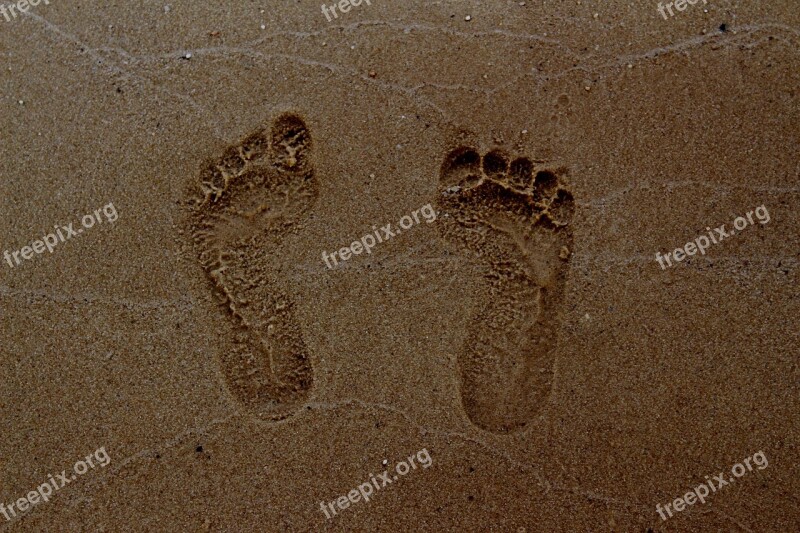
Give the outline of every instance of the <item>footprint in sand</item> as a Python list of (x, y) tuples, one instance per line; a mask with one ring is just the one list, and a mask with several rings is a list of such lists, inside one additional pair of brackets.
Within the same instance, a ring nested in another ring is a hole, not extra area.
[(463, 147), (450, 152), (442, 166), (438, 207), (442, 215), (437, 226), (445, 239), (482, 265), (488, 297), (473, 317), (468, 336), (459, 357), (462, 403), (471, 421), (483, 429), (498, 433), (506, 433), (521, 429), (542, 409), (551, 389), (554, 364), (553, 350), (559, 326), (558, 311), (562, 303), (572, 243), (573, 197), (555, 173), (547, 170), (534, 172), (534, 164), (526, 157), (512, 160), (502, 150), (494, 150), (481, 157), (475, 149)]
[(293, 301), (271, 280), (265, 267), (266, 260), (287, 234), (296, 231), (307, 217), (318, 198), (318, 188), (311, 159), (311, 136), (303, 120), (295, 114), (286, 113), (277, 118), (271, 128), (253, 132), (241, 142), (226, 149), (220, 158), (209, 162), (201, 173), (199, 182), (201, 193), (191, 211), (191, 235), (201, 264), (215, 292), (219, 296), (229, 322), (234, 351), (220, 355), (220, 362), (227, 386), (233, 396), (249, 412), (264, 420), (281, 420), (295, 413), (308, 398), (313, 383), (313, 372), (307, 348), (295, 317)]

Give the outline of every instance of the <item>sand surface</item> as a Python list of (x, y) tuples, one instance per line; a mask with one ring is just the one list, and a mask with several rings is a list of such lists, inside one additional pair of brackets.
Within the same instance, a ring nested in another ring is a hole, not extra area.
[[(0, 253), (0, 413), (0, 514), (0, 531), (707, 531), (800, 531), (798, 276), (800, 209), (800, 15), (796, 1), (699, 1), (664, 19), (655, 1), (371, 1), (327, 19), (316, 1), (159, 2), (50, 0), (0, 23)], [(701, 502), (685, 494), (719, 474), (727, 481)], [(730, 234), (700, 250), (724, 223)]]

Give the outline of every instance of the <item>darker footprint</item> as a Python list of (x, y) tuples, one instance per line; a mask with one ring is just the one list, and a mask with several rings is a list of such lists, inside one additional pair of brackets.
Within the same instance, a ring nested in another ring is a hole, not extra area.
[(264, 258), (306, 218), (318, 198), (318, 188), (311, 160), (311, 136), (302, 119), (296, 115), (287, 113), (276, 119), (271, 128), (256, 131), (239, 143), (226, 149), (220, 158), (207, 164), (200, 177), (201, 196), (193, 207), (191, 215), (191, 233), (200, 262), (214, 290), (220, 297), (230, 324), (234, 350), (221, 356), (221, 366), (228, 389), (241, 405), (261, 419), (280, 420), (292, 415), (308, 398), (313, 383), (313, 372), (307, 348), (294, 315), (294, 303), (269, 277)]
[(571, 225), (574, 212), (574, 200), (555, 173), (545, 170), (534, 174), (534, 164), (524, 156), (513, 160), (501, 150), (493, 150), (482, 157), (472, 148), (458, 148), (447, 156), (441, 170), (442, 188), (437, 206), (443, 214), (438, 227), (445, 238), (468, 255), (483, 264), (489, 296), (474, 316), (466, 342), (459, 356), (462, 403), (472, 422), (488, 431), (504, 433), (520, 429), (541, 410), (551, 390), (554, 365), (553, 351), (559, 326), (558, 312), (562, 302), (573, 238)]

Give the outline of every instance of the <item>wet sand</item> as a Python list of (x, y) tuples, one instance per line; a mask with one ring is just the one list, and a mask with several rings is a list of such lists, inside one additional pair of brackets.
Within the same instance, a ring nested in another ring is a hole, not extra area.
[[(0, 13), (0, 174), (1, 250), (19, 255), (0, 259), (0, 422), (0, 501), (6, 508), (102, 447), (111, 463), (92, 466), (21, 516), (0, 517), (1, 531), (790, 531), (798, 529), (798, 258), (799, 18), (793, 2), (697, 2), (665, 20), (654, 2), (365, 2), (329, 21), (315, 2), (210, 4), (49, 1), (7, 22)], [(750, 211), (752, 224), (677, 262), (674, 251), (725, 224), (727, 233)], [(674, 501), (721, 472), (731, 482), (680, 512)], [(71, 224), (82, 232), (40, 252), (35, 243)], [(731, 469), (760, 451), (769, 462), (735, 477)], [(322, 255), (337, 251), (338, 264), (329, 269)], [(655, 254), (672, 254), (672, 265), (663, 269)], [(382, 238), (367, 254), (365, 235)], [(755, 216), (762, 205), (770, 221)], [(113, 203), (116, 219), (102, 210)]]

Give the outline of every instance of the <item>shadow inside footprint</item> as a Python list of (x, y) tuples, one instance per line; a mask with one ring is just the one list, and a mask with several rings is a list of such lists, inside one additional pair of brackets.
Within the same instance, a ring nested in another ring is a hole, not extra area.
[(545, 170), (534, 175), (534, 164), (526, 156), (512, 160), (504, 151), (494, 150), (479, 158), (476, 150), (462, 146), (448, 154), (442, 167), (438, 208), (444, 215), (437, 226), (443, 237), (466, 255), (482, 264), (489, 297), (473, 316), (468, 337), (459, 355), (462, 405), (473, 423), (488, 431), (504, 433), (521, 429), (541, 410), (551, 390), (554, 365), (553, 351), (559, 326), (558, 312), (562, 302), (572, 243), (573, 197), (555, 173)]
[(279, 420), (292, 416), (308, 398), (313, 382), (313, 371), (308, 351), (296, 318), (292, 299), (282, 292), (270, 277), (265, 252), (279, 245), (286, 234), (299, 228), (317, 201), (318, 188), (311, 158), (311, 135), (303, 120), (295, 114), (287, 113), (277, 118), (270, 129), (261, 129), (250, 134), (241, 142), (227, 148), (219, 158), (207, 163), (200, 177), (201, 196), (193, 207), (191, 215), (191, 237), (201, 265), (229, 320), (229, 331), (234, 351), (220, 355), (220, 365), (228, 390), (241, 406), (263, 420)]

